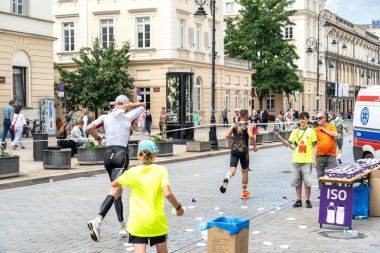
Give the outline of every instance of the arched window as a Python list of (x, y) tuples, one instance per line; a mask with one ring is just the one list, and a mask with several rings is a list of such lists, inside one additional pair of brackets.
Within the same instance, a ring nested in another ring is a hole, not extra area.
[(193, 103), (194, 110), (199, 111), (201, 110), (201, 80), (199, 76), (196, 80), (193, 92), (193, 97), (194, 105)]

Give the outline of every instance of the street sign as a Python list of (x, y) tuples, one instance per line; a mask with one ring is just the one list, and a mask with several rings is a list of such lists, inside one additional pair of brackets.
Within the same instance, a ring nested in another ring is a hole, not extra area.
[(58, 85), (58, 89), (61, 93), (62, 92), (64, 91), (64, 84), (61, 80)]
[(64, 97), (64, 92), (58, 92), (58, 97), (60, 98)]
[(139, 97), (141, 94), (141, 92), (140, 88), (136, 88), (136, 93)]

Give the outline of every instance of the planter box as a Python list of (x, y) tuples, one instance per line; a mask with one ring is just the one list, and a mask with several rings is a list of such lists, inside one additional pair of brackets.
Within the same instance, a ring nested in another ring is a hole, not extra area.
[(267, 142), (273, 142), (274, 140), (274, 133), (272, 132), (268, 133), (263, 133), (262, 136), (262, 142), (266, 143)]
[(137, 160), (138, 144), (133, 143), (129, 143), (128, 145), (129, 159), (132, 160)]
[(19, 156), (11, 156), (13, 157), (0, 158), (0, 179), (5, 178), (19, 176)]
[(173, 142), (168, 142), (166, 143), (156, 143), (156, 145), (159, 151), (157, 155), (159, 157), (172, 156), (173, 154)]
[(219, 148), (226, 149), (230, 149), (233, 142), (233, 140), (231, 139), (219, 139), (218, 142)]
[(70, 169), (71, 167), (71, 150), (69, 149), (64, 149), (60, 150), (43, 150), (43, 167), (46, 169)]
[(187, 142), (186, 145), (186, 151), (189, 152), (198, 152), (207, 151), (211, 150), (211, 143), (209, 142)]
[(78, 164), (81, 165), (86, 165), (103, 164), (104, 162), (104, 157), (106, 150), (106, 148), (97, 148), (93, 149), (85, 148), (78, 148)]
[(262, 134), (258, 134), (257, 136), (256, 134), (256, 144), (258, 145), (262, 145), (263, 143), (263, 138)]

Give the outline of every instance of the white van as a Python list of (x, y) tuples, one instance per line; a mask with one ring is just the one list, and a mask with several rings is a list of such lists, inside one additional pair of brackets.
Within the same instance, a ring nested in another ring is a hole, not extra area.
[(363, 158), (380, 158), (380, 86), (369, 86), (371, 87), (361, 88), (359, 92), (356, 100), (354, 112), (353, 129), (354, 129), (353, 142), (354, 142), (353, 149), (354, 158), (355, 160)]

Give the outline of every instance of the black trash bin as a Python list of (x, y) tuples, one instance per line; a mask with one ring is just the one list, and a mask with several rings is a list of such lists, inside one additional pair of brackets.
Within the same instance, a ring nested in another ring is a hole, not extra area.
[(42, 161), (43, 159), (43, 150), (47, 150), (48, 148), (48, 134), (42, 133), (34, 133), (33, 136), (33, 159), (36, 161)]

